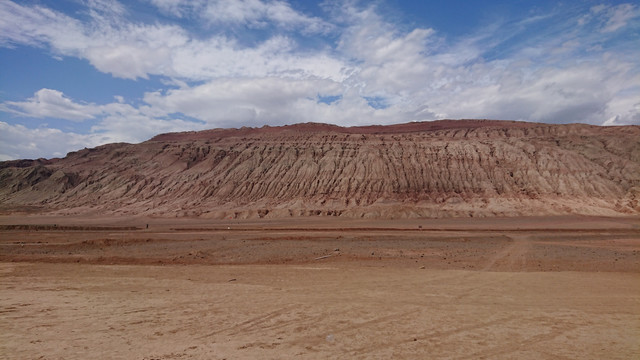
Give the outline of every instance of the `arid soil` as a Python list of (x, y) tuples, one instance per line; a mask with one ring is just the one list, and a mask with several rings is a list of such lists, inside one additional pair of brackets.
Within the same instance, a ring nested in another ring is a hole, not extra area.
[(363, 266), (426, 267), (433, 269), (515, 271), (609, 271), (640, 272), (640, 219), (634, 218), (556, 217), (429, 220), (337, 220), (331, 217), (288, 220), (227, 220), (128, 218), (87, 218), (82, 222), (71, 222), (63, 217), (6, 217), (0, 217), (0, 261), (47, 262), (111, 264), (192, 264), (215, 265), (248, 264), (287, 264), (296, 265), (321, 262), (330, 264), (346, 262)]
[(62, 217), (29, 215), (0, 217), (0, 358), (15, 359), (161, 359), (312, 358), (401, 359), (430, 358), (471, 359), (632, 359), (640, 357), (640, 217), (546, 217), (467, 219), (344, 220), (328, 217), (269, 220), (210, 220), (198, 218), (163, 219), (140, 217)]

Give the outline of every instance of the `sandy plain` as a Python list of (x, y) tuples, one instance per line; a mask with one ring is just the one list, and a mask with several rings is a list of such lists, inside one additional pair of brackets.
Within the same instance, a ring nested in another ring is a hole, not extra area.
[(326, 217), (277, 220), (214, 221), (199, 219), (64, 217), (13, 215), (0, 217), (0, 357), (8, 359), (170, 359), (307, 358), (402, 359), (431, 358), (466, 359), (640, 359), (640, 218), (576, 217), (463, 219), (353, 220)]

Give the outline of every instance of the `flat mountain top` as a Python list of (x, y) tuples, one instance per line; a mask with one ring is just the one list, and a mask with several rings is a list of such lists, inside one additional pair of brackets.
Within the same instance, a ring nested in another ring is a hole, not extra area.
[(318, 123), (304, 123), (280, 126), (264, 126), (259, 128), (247, 127), (240, 128), (218, 129), (161, 134), (154, 137), (149, 141), (188, 141), (212, 139), (225, 137), (262, 136), (273, 134), (306, 134), (329, 133), (375, 135), (431, 132), (443, 130), (502, 129), (528, 129), (544, 127), (569, 126), (582, 128), (591, 126), (582, 124), (560, 125), (554, 125), (538, 123), (498, 120), (462, 119), (464, 120), (443, 120), (424, 122), (416, 122), (388, 125), (376, 125), (345, 127), (330, 124)]

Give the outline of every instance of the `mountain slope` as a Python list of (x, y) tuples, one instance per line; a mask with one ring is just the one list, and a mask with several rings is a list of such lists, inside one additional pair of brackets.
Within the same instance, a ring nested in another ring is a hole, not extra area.
[(175, 216), (200, 216), (222, 218), (321, 215), (361, 217), (509, 216), (577, 213), (609, 215), (640, 214), (640, 127), (600, 127), (576, 124), (558, 125), (482, 120), (444, 120), (442, 121), (382, 126), (344, 128), (326, 124), (302, 124), (280, 127), (222, 129), (161, 135), (141, 144), (112, 144), (71, 153), (62, 159), (0, 162), (0, 202), (5, 210), (33, 207), (61, 213), (85, 213), (89, 212)]

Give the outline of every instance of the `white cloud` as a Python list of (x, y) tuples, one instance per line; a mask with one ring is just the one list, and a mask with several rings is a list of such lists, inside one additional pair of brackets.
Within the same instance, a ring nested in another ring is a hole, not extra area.
[(0, 121), (0, 161), (20, 158), (61, 157), (70, 151), (74, 151), (84, 147), (93, 147), (104, 143), (100, 137), (95, 135), (83, 135), (71, 132), (64, 132), (58, 129), (46, 128), (40, 128), (31, 129), (19, 124), (14, 125)]
[(51, 118), (75, 121), (79, 121), (93, 119), (97, 119), (107, 116), (122, 116), (122, 117), (143, 115), (147, 117), (166, 117), (167, 113), (161, 111), (158, 108), (152, 109), (147, 106), (141, 106), (137, 108), (131, 105), (124, 103), (124, 98), (120, 96), (113, 97), (116, 102), (101, 105), (93, 103), (81, 104), (76, 102), (57, 90), (43, 88), (37, 91), (32, 98), (22, 102), (12, 102), (10, 101), (0, 104), (0, 110), (8, 112), (25, 117), (38, 118)]
[(187, 0), (148, 0), (164, 13), (170, 15), (178, 17), (199, 17), (211, 25), (241, 25), (253, 28), (263, 28), (269, 26), (292, 29), (297, 29), (307, 34), (320, 33), (325, 33), (333, 29), (333, 25), (317, 17), (308, 16), (292, 8), (288, 2), (279, 0), (219, 0), (205, 1), (197, 0), (193, 1)]
[(101, 25), (99, 30), (94, 30), (89, 36), (93, 42), (78, 49), (82, 56), (89, 60), (92, 65), (102, 72), (110, 73), (117, 77), (133, 79), (138, 78), (146, 78), (150, 75), (176, 76), (173, 66), (173, 54), (187, 44), (189, 39), (184, 30), (176, 26), (164, 25), (154, 25), (114, 24), (110, 23)]
[(129, 113), (125, 112), (124, 114), (112, 113), (104, 117), (101, 122), (92, 127), (89, 135), (94, 136), (101, 136), (104, 140), (100, 143), (119, 142), (137, 143), (147, 140), (156, 135), (162, 133), (198, 130), (205, 130), (204, 124), (181, 119), (159, 118), (145, 115), (144, 112), (134, 110)]
[[(395, 111), (425, 108), (436, 118), (496, 118), (559, 123), (578, 122), (601, 124), (609, 118), (616, 118), (618, 123), (637, 121), (637, 108), (627, 101), (615, 101), (627, 93), (640, 98), (638, 75), (640, 71), (637, 63), (624, 57), (617, 57), (610, 53), (590, 54), (586, 49), (603, 40), (590, 33), (567, 31), (563, 25), (543, 30), (549, 36), (527, 36), (533, 40), (509, 47), (509, 57), (486, 61), (483, 57), (485, 52), (501, 45), (500, 41), (531, 30), (524, 25), (550, 19), (550, 16), (538, 17), (533, 21), (505, 24), (447, 45), (432, 30), (416, 29), (403, 34), (392, 24), (386, 23), (382, 17), (370, 9), (360, 12), (351, 11), (353, 23), (341, 38), (340, 49), (358, 60), (359, 72), (348, 80), (356, 84), (363, 96), (375, 95), (386, 99)], [(625, 7), (605, 8), (596, 10), (614, 13)], [(640, 56), (640, 50), (636, 49), (635, 54)]]
[[(322, 122), (348, 126), (368, 124), (385, 124), (434, 119), (435, 115), (425, 106), (418, 107), (401, 103), (388, 105), (389, 107), (376, 109), (361, 95), (358, 88), (346, 86), (340, 82), (318, 79), (290, 79), (274, 77), (267, 78), (219, 79), (193, 87), (185, 87), (164, 92), (152, 92), (146, 94), (144, 100), (152, 108), (168, 114), (179, 113), (205, 121), (208, 128), (246, 126), (279, 125), (306, 122)], [(322, 98), (336, 96), (332, 103), (322, 102)]]
[[(495, 118), (559, 123), (576, 122), (611, 125), (640, 124), (640, 66), (637, 62), (640, 49), (625, 45), (632, 41), (619, 36), (638, 16), (637, 5), (598, 6), (557, 18), (556, 12), (493, 25), (473, 34), (448, 40), (435, 29), (411, 28), (388, 21), (375, 7), (360, 7), (353, 2), (334, 3), (332, 18), (321, 19), (300, 13), (286, 2), (261, 0), (223, 1), (148, 0), (168, 15), (198, 22), (195, 27), (206, 28), (216, 23), (222, 27), (246, 26), (268, 30), (278, 28), (260, 41), (247, 42), (231, 32), (206, 31), (195, 35), (189, 28), (159, 21), (145, 23), (128, 21), (127, 8), (112, 0), (91, 0), (88, 17), (82, 21), (44, 7), (20, 5), (0, 0), (0, 47), (23, 45), (46, 48), (59, 56), (71, 56), (86, 59), (99, 71), (123, 78), (144, 79), (157, 74), (166, 88), (142, 94), (136, 100), (116, 96), (110, 104), (83, 103), (81, 99), (71, 100), (55, 89), (41, 89), (30, 99), (0, 103), (0, 111), (35, 118), (55, 118), (73, 121), (91, 120), (93, 125), (89, 134), (63, 133), (59, 130), (43, 128), (29, 129), (12, 124), (10, 131), (24, 131), (41, 140), (45, 134), (86, 146), (108, 141), (140, 142), (160, 132), (220, 127), (256, 126), (312, 121), (344, 125), (383, 124), (442, 118)], [(294, 33), (305, 27), (311, 27), (320, 46), (303, 45)], [(35, 154), (30, 148), (5, 137), (13, 154)], [(48, 146), (28, 141), (46, 154), (52, 154)], [(320, 35), (330, 27), (334, 31), (328, 40)], [(615, 49), (608, 45), (611, 38), (617, 40)], [(321, 101), (324, 96), (334, 97), (329, 103)]]
[(94, 118), (99, 111), (94, 105), (88, 104), (79, 104), (64, 96), (62, 92), (55, 90), (43, 88), (35, 93), (33, 97), (24, 102), (14, 102), (10, 101), (0, 104), (0, 110), (13, 113), (17, 115), (36, 118), (56, 118), (74, 121), (80, 121)]
[(184, 16), (189, 12), (191, 8), (195, 7), (199, 8), (203, 6), (203, 1), (191, 0), (147, 0), (152, 4), (158, 8), (162, 13), (176, 17), (180, 18)]
[(152, 108), (146, 105), (136, 107), (118, 101), (107, 104), (79, 104), (66, 97), (60, 90), (42, 89), (35, 93), (34, 97), (24, 102), (6, 102), (0, 105), (0, 110), (28, 117), (39, 118), (53, 118), (77, 121), (92, 119), (95, 123), (87, 134), (63, 131), (45, 125), (34, 128), (29, 128), (19, 124), (0, 123), (0, 161), (4, 159), (64, 156), (67, 152), (84, 147), (92, 147), (102, 144), (114, 142), (140, 142), (148, 139), (161, 132), (169, 132), (204, 129), (205, 124), (172, 117), (158, 108)]
[[(634, 91), (617, 94), (612, 100), (607, 103), (607, 110), (605, 113), (610, 117), (602, 125), (610, 126), (615, 125), (640, 125), (640, 97), (637, 96), (640, 91), (640, 85)], [(640, 76), (639, 78), (635, 80), (640, 80)]]
[(612, 6), (602, 4), (591, 7), (590, 12), (579, 17), (577, 21), (578, 25), (584, 26), (590, 23), (596, 23), (600, 33), (612, 33), (627, 26), (631, 20), (640, 16), (640, 9), (634, 4), (625, 3)]
[[(157, 133), (152, 130), (154, 126), (161, 132), (169, 132), (195, 130), (202, 130), (202, 127), (186, 126), (177, 122), (168, 122), (154, 121), (146, 123), (132, 122), (128, 119), (117, 119), (101, 132), (94, 132), (87, 134), (80, 134), (47, 127), (29, 128), (19, 124), (10, 124), (0, 121), (0, 161), (16, 159), (27, 159), (63, 157), (69, 152), (88, 147), (95, 147), (106, 143), (125, 142), (137, 143), (148, 139)], [(140, 136), (133, 131), (142, 130), (145, 136)]]
[(332, 95), (341, 93), (342, 87), (339, 83), (328, 80), (300, 80), (272, 77), (262, 78), (222, 79), (209, 82), (205, 84), (190, 88), (173, 89), (163, 93), (159, 92), (147, 93), (144, 99), (152, 108), (158, 108), (167, 113), (182, 113), (188, 116), (203, 120), (212, 126), (218, 127), (223, 125), (232, 126), (237, 123), (288, 123), (294, 121), (304, 120), (309, 114), (291, 115), (291, 108), (307, 102), (316, 104), (318, 95)]
[(257, 77), (278, 76), (290, 78), (325, 78), (340, 81), (344, 80), (350, 71), (349, 66), (340, 60), (322, 52), (306, 53), (299, 53), (295, 51), (295, 45), (290, 39), (280, 36), (275, 36), (252, 48), (240, 47), (235, 41), (222, 37), (215, 37), (205, 40), (193, 40), (173, 52), (172, 67), (175, 76), (197, 80), (202, 80), (229, 77)]
[(86, 0), (88, 6), (90, 11), (119, 17), (125, 15), (127, 12), (126, 8), (117, 0)]
[(83, 33), (83, 24), (79, 21), (68, 16), (43, 7), (36, 6), (32, 7), (22, 6), (9, 1), (1, 1), (0, 6), (0, 45), (9, 46), (21, 44), (33, 46), (50, 46), (60, 52), (68, 55), (77, 56), (77, 49), (82, 47), (89, 41)]
[[(477, 117), (510, 119), (557, 123), (580, 122), (599, 124), (615, 114), (629, 112), (620, 104), (614, 105), (610, 103), (618, 96), (618, 90), (633, 83), (633, 79), (625, 79), (629, 72), (619, 69), (624, 65), (610, 60), (608, 67), (586, 63), (566, 68), (542, 68), (530, 74), (527, 73), (528, 67), (523, 68), (516, 64), (497, 70), (494, 63), (477, 66), (474, 71), (467, 74), (469, 83), (460, 87), (461, 91), (435, 92), (424, 96), (434, 96), (434, 109), (446, 117), (461, 118), (473, 113)], [(478, 77), (486, 76), (489, 80), (484, 86)]]
[[(0, 2), (0, 44), (11, 45), (22, 44), (50, 48), (55, 54), (85, 58), (100, 71), (112, 74), (117, 77), (134, 79), (139, 77), (145, 78), (150, 74), (175, 75), (171, 69), (171, 54), (176, 48), (185, 44), (188, 39), (184, 31), (179, 27), (167, 25), (147, 25), (124, 23), (117, 8), (105, 18), (98, 14), (93, 14), (93, 23), (83, 23), (66, 15), (46, 8), (21, 6), (10, 2)], [(100, 6), (106, 7), (102, 1)]]
[(331, 31), (334, 26), (320, 18), (306, 15), (292, 8), (288, 2), (279, 0), (219, 0), (205, 1), (197, 0), (193, 1), (187, 0), (148, 0), (154, 5), (160, 9), (163, 13), (180, 18), (185, 17), (193, 17), (202, 19), (210, 25), (241, 25), (253, 28), (261, 28), (272, 26), (289, 29), (295, 29), (307, 34), (324, 33)]
[(154, 129), (163, 132), (194, 130), (201, 130), (202, 128), (193, 123), (189, 123), (177, 120), (172, 121), (131, 117), (115, 117), (95, 127), (91, 133), (86, 134), (64, 131), (55, 128), (43, 127), (29, 128), (19, 124), (10, 124), (0, 121), (0, 161), (22, 158), (63, 157), (69, 152), (87, 147), (91, 148), (102, 144), (118, 142), (141, 142), (157, 134)]
[(392, 25), (383, 21), (378, 14), (370, 9), (359, 14), (356, 22), (343, 33), (338, 48), (353, 58), (372, 65), (378, 65), (401, 60), (408, 58), (414, 60), (428, 50), (427, 45), (430, 36), (435, 32), (431, 29), (425, 29), (417, 28), (408, 33), (403, 34)]
[(603, 27), (601, 31), (606, 33), (616, 31), (626, 26), (628, 21), (638, 16), (640, 16), (640, 12), (636, 6), (631, 4), (621, 4), (607, 9), (606, 14), (607, 20)]
[[(85, 58), (99, 71), (126, 79), (146, 78), (150, 75), (157, 75), (198, 80), (229, 76), (268, 76), (278, 73), (288, 76), (313, 76), (336, 79), (344, 78), (346, 65), (341, 61), (323, 52), (296, 52), (296, 44), (284, 36), (274, 36), (253, 47), (244, 47), (223, 35), (216, 35), (203, 39), (194, 37), (178, 26), (155, 24), (150, 25), (129, 23), (116, 16), (121, 12), (117, 10), (106, 17), (94, 13), (92, 23), (82, 23), (63, 14), (43, 8), (22, 6), (10, 3), (0, 3), (0, 19), (9, 19), (0, 21), (0, 44), (25, 44), (35, 46), (50, 47), (56, 54)], [(267, 19), (274, 22), (279, 17), (292, 23), (302, 22), (303, 17), (291, 15), (284, 4), (279, 2), (247, 2), (259, 7), (272, 16)], [(223, 3), (212, 3), (208, 6), (221, 5)], [(181, 3), (168, 3), (180, 7)], [(312, 23), (303, 26), (313, 27)]]

